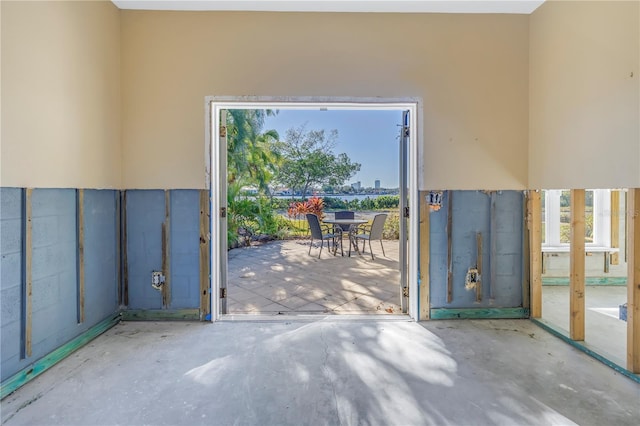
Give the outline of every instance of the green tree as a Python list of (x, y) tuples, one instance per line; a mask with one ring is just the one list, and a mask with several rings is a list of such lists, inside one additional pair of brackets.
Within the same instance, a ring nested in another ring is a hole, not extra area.
[(292, 190), (292, 194), (299, 190), (303, 199), (312, 187), (325, 185), (340, 186), (360, 170), (361, 164), (352, 162), (344, 152), (337, 155), (333, 153), (339, 133), (334, 129), (327, 134), (324, 130), (316, 130), (306, 131), (305, 125), (287, 130), (286, 141), (281, 141), (276, 144), (276, 151), (282, 160), (279, 168), (274, 178), (275, 181), (287, 186)]
[(265, 117), (275, 113), (271, 110), (230, 110), (227, 117), (227, 140), (228, 182), (231, 184), (239, 182), (243, 185), (256, 185), (263, 194), (270, 195), (268, 186), (271, 181), (278, 166), (280, 159), (277, 153), (272, 149), (279, 138), (278, 133), (274, 130), (262, 131)]

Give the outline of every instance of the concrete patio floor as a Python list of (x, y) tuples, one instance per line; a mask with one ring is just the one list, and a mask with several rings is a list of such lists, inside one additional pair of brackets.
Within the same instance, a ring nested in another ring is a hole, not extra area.
[(527, 320), (484, 320), (413, 322), (385, 318), (363, 321), (351, 316), (332, 316), (316, 321), (224, 321), (216, 323), (127, 322), (119, 324), (1, 402), (2, 423), (8, 425), (287, 425), (497, 425), (638, 425), (640, 385), (564, 343)]
[(372, 242), (374, 257), (372, 261), (367, 244), (365, 253), (361, 255), (354, 252), (348, 257), (348, 243), (345, 238), (345, 255), (334, 256), (325, 246), (319, 259), (319, 247), (314, 245), (309, 256), (309, 239), (274, 241), (249, 247), (234, 249), (228, 252), (228, 314), (261, 314), (265, 315), (294, 314), (401, 314), (400, 297), (400, 276), (398, 258), (399, 240), (383, 240), (385, 256), (378, 241)]

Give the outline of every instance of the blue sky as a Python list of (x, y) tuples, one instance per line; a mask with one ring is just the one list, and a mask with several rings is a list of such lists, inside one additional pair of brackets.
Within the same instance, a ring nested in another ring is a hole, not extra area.
[(313, 110), (285, 110), (281, 109), (275, 117), (266, 117), (264, 130), (276, 129), (281, 139), (285, 138), (288, 129), (299, 126), (306, 123), (306, 130), (324, 130), (328, 132), (333, 129), (338, 129), (338, 138), (334, 153), (346, 153), (353, 162), (360, 162), (361, 170), (348, 183), (359, 181), (363, 187), (373, 187), (376, 179), (380, 179), (382, 188), (394, 188), (398, 187), (399, 161), (399, 136), (402, 113), (399, 109), (394, 111), (372, 110), (331, 110), (327, 111)]

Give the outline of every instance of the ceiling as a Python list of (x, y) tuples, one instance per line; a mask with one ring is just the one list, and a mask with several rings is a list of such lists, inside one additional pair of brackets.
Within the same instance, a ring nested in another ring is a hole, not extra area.
[(381, 12), (404, 13), (503, 13), (530, 14), (544, 2), (543, 0), (395, 0), (111, 0), (119, 9), (152, 10), (201, 11), (268, 11), (291, 12)]

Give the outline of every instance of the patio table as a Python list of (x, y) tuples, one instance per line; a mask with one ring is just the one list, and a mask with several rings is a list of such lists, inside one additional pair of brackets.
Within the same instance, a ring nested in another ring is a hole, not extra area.
[[(351, 253), (351, 249), (352, 245), (354, 246), (356, 251), (360, 254), (357, 244), (353, 240), (353, 231), (357, 228), (353, 225), (359, 225), (368, 223), (368, 221), (363, 219), (326, 219), (322, 222), (326, 224), (337, 225), (349, 225), (349, 230), (348, 234), (349, 238), (349, 247), (348, 254), (350, 258)], [(340, 243), (342, 244), (342, 240)]]

